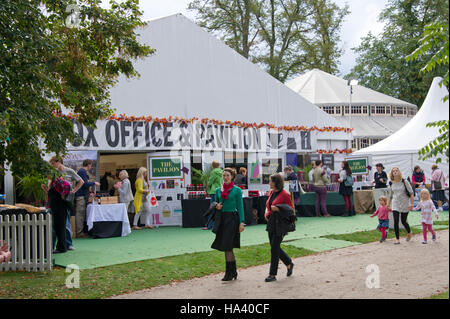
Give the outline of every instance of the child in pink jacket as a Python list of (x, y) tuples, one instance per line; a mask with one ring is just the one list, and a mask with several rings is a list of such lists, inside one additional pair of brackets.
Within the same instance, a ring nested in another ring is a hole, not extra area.
[(386, 240), (387, 236), (387, 231), (389, 228), (389, 212), (392, 211), (387, 205), (387, 197), (383, 196), (380, 196), (379, 199), (380, 206), (377, 210), (371, 217), (374, 217), (378, 215), (379, 223), (379, 224), (377, 228), (382, 234), (382, 239), (381, 237), (380, 243), (384, 242)]

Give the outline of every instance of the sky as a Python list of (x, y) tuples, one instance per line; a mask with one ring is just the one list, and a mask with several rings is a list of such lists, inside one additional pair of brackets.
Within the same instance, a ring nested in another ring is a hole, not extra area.
[[(356, 63), (355, 61), (356, 57), (351, 48), (359, 45), (361, 37), (365, 36), (370, 31), (377, 36), (383, 29), (383, 24), (378, 21), (378, 16), (387, 4), (389, 0), (334, 0), (335, 3), (342, 7), (347, 3), (349, 5), (350, 13), (345, 19), (341, 31), (341, 44), (345, 51), (340, 60), (340, 64), (339, 68), (341, 77), (347, 74)], [(166, 16), (171, 14), (180, 13), (193, 20), (195, 17), (194, 13), (187, 10), (187, 6), (191, 0), (141, 0), (140, 3), (141, 8), (144, 13), (144, 19), (149, 19)]]

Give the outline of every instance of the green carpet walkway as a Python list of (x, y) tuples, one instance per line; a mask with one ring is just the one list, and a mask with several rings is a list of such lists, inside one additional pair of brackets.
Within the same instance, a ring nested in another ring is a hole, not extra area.
[[(104, 239), (93, 239), (89, 238), (73, 239), (75, 250), (62, 254), (54, 255), (55, 265), (65, 267), (74, 263), (81, 269), (89, 269), (144, 260), (197, 252), (209, 251), (215, 235), (210, 231), (206, 231), (199, 228), (162, 227), (157, 229), (133, 231), (130, 236)], [(287, 244), (317, 251), (321, 251), (344, 247), (353, 243), (320, 238), (325, 235), (336, 234), (343, 234), (376, 229), (378, 222), (376, 218), (372, 218), (367, 214), (350, 217), (310, 218), (299, 218), (297, 225), (297, 230), (287, 235), (284, 240)], [(241, 235), (241, 246), (248, 246), (269, 243), (265, 225), (248, 226)], [(417, 226), (421, 224), (419, 212), (411, 212), (408, 219), (411, 226)], [(440, 214), (440, 220), (449, 220), (448, 211)]]

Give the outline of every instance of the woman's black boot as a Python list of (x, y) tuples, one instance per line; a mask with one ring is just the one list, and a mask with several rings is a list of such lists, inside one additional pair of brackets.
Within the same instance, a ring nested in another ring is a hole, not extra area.
[(231, 281), (233, 278), (232, 263), (234, 262), (226, 262), (226, 270), (225, 275), (222, 279), (222, 281)]
[(238, 274), (237, 272), (236, 261), (232, 261), (234, 262), (231, 262), (232, 267), (231, 270), (232, 277), (235, 281), (237, 278)]

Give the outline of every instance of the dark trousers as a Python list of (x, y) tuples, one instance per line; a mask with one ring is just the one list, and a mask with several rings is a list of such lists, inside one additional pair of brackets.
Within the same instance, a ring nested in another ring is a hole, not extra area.
[(287, 266), (291, 264), (292, 262), (291, 258), (281, 249), (281, 243), (283, 239), (283, 236), (277, 236), (276, 234), (269, 232), (269, 239), (271, 247), (271, 257), (270, 274), (271, 276), (275, 276), (277, 275), (279, 260), (281, 259), (283, 263)]
[(53, 226), (56, 234), (57, 242), (56, 249), (62, 252), (63, 252), (67, 251), (66, 238), (66, 230), (67, 214), (68, 210), (63, 207), (55, 207), (57, 208), (52, 208), (53, 222)]
[(408, 213), (401, 213), (397, 211), (393, 211), (394, 223), (394, 227), (396, 238), (397, 239), (399, 239), (399, 218), (401, 214), (401, 221), (407, 232), (410, 233), (411, 231), (410, 227), (407, 221)]
[(326, 203), (327, 191), (327, 187), (325, 186), (314, 186), (314, 188), (316, 195), (315, 208), (316, 216), (320, 216), (320, 215), (321, 210), (324, 215), (328, 215)]
[(352, 199), (351, 195), (343, 195), (344, 200), (345, 204), (345, 210), (348, 212), (352, 212), (353, 210), (353, 206)]

